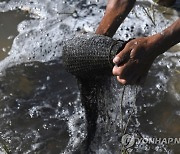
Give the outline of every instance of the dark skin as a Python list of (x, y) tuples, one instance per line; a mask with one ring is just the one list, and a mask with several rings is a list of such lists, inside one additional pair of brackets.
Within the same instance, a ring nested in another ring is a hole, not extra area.
[[(180, 42), (180, 18), (170, 26), (160, 33), (150, 36), (146, 37), (142, 37), (134, 39), (128, 42), (123, 50), (118, 54), (116, 56), (113, 60), (115, 65), (112, 71), (113, 75), (117, 76), (117, 80), (123, 85), (130, 84), (139, 84), (144, 83), (149, 70), (152, 64), (156, 57), (163, 53), (176, 44)], [(97, 34), (105, 35), (111, 37), (113, 36), (120, 25), (124, 20), (130, 11), (134, 7), (135, 0), (108, 0), (108, 2), (105, 14), (98, 27), (96, 31)]]

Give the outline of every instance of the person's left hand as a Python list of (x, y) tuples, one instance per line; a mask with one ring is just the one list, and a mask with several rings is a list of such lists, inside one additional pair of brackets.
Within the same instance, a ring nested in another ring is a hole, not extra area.
[(113, 60), (113, 61), (115, 64), (115, 65), (112, 72), (114, 74), (113, 75), (117, 76), (117, 80), (122, 84), (124, 85), (127, 84), (140, 84), (144, 82), (148, 73), (149, 70), (154, 60), (158, 55), (157, 53), (158, 47), (157, 35), (152, 36), (139, 38), (134, 39), (130, 41), (126, 44), (124, 49), (118, 54), (116, 56)]

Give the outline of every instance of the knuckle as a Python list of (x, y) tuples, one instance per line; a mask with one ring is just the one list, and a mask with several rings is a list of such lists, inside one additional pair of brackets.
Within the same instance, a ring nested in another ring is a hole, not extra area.
[(117, 69), (113, 69), (112, 71), (113, 75), (118, 75), (119, 73)]
[(125, 80), (122, 81), (121, 79), (121, 83), (122, 85), (126, 85), (127, 83), (127, 81)]
[(127, 45), (129, 47), (135, 46), (134, 45), (136, 41), (134, 40), (130, 41)]
[(123, 85), (126, 85), (126, 82), (123, 81), (119, 82)]
[(113, 75), (120, 76), (121, 74), (121, 70), (116, 66), (115, 66), (112, 71)]

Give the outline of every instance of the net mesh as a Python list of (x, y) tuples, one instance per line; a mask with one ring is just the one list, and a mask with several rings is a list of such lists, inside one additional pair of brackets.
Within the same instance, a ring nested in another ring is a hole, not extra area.
[(63, 50), (63, 61), (66, 68), (69, 72), (78, 77), (84, 78), (85, 77), (89, 77), (89, 78), (100, 75), (111, 75), (112, 73), (113, 63), (112, 61), (115, 55), (120, 51), (123, 46), (124, 42), (122, 41), (113, 40), (112, 38), (106, 36), (89, 33), (85, 34), (82, 34), (65, 41), (64, 43)]

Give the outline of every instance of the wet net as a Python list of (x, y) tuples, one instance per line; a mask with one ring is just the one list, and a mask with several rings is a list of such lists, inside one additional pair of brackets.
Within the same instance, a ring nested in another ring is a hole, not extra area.
[(63, 48), (63, 59), (64, 65), (68, 72), (72, 73), (74, 75), (78, 77), (76, 78), (92, 78), (96, 76), (109, 75), (113, 74), (112, 73), (113, 63), (112, 61), (116, 54), (122, 49), (124, 45), (124, 41), (118, 41), (106, 36), (89, 33), (85, 34), (79, 35), (76, 37), (72, 37), (74, 38), (65, 41)]

